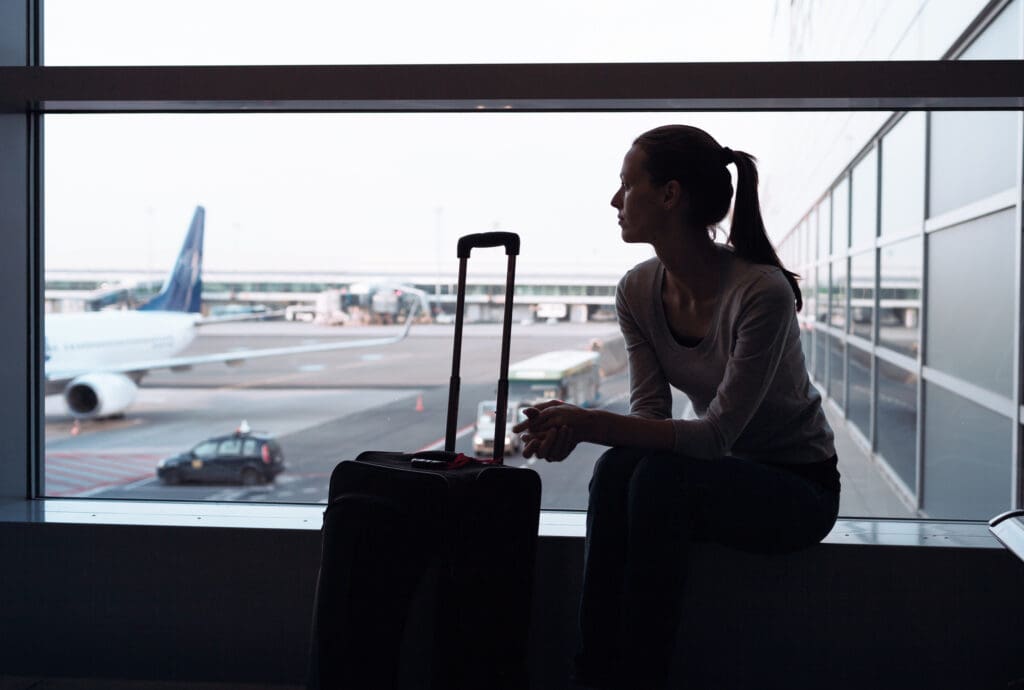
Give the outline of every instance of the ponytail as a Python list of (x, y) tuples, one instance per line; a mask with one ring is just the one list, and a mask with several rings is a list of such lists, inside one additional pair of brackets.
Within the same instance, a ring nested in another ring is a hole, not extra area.
[(776, 266), (780, 269), (789, 283), (794, 293), (797, 312), (802, 309), (803, 303), (797, 275), (783, 266), (767, 235), (761, 214), (758, 192), (758, 174), (754, 157), (742, 151), (733, 151), (727, 147), (723, 147), (723, 156), (726, 162), (734, 162), (737, 169), (737, 181), (732, 222), (728, 239), (738, 256), (754, 263)]

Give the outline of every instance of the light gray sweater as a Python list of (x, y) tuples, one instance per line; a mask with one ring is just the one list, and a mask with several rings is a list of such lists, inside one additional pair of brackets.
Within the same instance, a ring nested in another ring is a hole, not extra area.
[(714, 458), (726, 455), (766, 462), (802, 464), (829, 459), (835, 454), (832, 432), (821, 406), (821, 396), (810, 382), (802, 352), (793, 292), (780, 268), (751, 263), (736, 256), (730, 248), (718, 245), (723, 267), (718, 299), (709, 332), (694, 348), (681, 345), (670, 332), (664, 313), (661, 292), (665, 270), (657, 257), (640, 263), (624, 275), (619, 283), (616, 297), (618, 317), (628, 353), (631, 395), (630, 414), (651, 419), (671, 418), (671, 384), (689, 397), (699, 418), (694, 420), (673, 419), (675, 452), (692, 457)]

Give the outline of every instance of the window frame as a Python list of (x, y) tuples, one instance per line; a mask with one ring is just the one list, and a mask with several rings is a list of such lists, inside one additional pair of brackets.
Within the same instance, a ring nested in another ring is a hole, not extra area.
[[(26, 303), (0, 306), (0, 318), (11, 324), (0, 341), (9, 365), (2, 394), (7, 409), (16, 410), (0, 423), (10, 454), (0, 470), (0, 501), (27, 507), (40, 498), (42, 463), (42, 259), (42, 152), (44, 115), (54, 113), (373, 112), (512, 112), (713, 111), (1024, 110), (1024, 88), (1020, 60), (727, 63), (620, 63), (459, 65), (116, 67), (45, 67), (40, 64), (42, 0), (27, 0), (1, 33), (0, 108), (4, 140), (20, 153), (0, 163), (1, 201), (8, 202), (3, 225), (12, 241), (0, 267), (0, 282), (9, 294), (27, 294)], [(961, 46), (984, 27), (976, 21), (961, 35)], [(1021, 505), (1020, 475), (1014, 466), (1014, 506)], [(998, 9), (982, 13), (995, 18)], [(1020, 320), (1014, 328), (1020, 341)], [(1015, 416), (1019, 432), (1021, 410)]]

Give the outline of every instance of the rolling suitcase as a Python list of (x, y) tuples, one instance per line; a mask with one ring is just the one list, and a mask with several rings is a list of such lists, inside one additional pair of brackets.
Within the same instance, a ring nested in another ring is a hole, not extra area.
[[(322, 531), (322, 547), (311, 642), (309, 687), (326, 690), (426, 689), (433, 690), (521, 690), (528, 687), (526, 657), (540, 500), (540, 478), (533, 470), (502, 465), (508, 386), (507, 377), (515, 265), (520, 239), (513, 233), (495, 232), (464, 236), (458, 241), (459, 275), (452, 372), (450, 381), (445, 450), (417, 454), (376, 451), (363, 452), (353, 461), (341, 461), (332, 472)], [(460, 385), (459, 377), (467, 261), (473, 247), (505, 246), (508, 267), (497, 403), (494, 458), (476, 459), (454, 452)]]

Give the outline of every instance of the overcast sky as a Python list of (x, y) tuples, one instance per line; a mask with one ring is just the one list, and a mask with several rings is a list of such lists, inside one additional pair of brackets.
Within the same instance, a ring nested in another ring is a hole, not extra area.
[[(837, 131), (848, 137), (853, 114), (800, 113), (693, 114), (470, 114), (67, 115), (46, 117), (46, 268), (144, 269), (162, 275), (171, 262), (196, 204), (207, 207), (206, 266), (209, 270), (353, 271), (366, 270), (454, 271), (454, 239), (463, 234), (495, 229), (518, 231), (524, 240), (520, 270), (617, 273), (650, 254), (648, 248), (622, 245), (609, 199), (616, 189), (621, 158), (637, 134), (668, 121), (703, 126), (724, 145), (753, 153), (762, 161), (764, 211), (773, 236), (779, 238), (824, 188), (838, 163), (823, 163), (832, 148), (836, 161), (847, 154)], [(454, 1), (432, 3), (194, 0), (168, 2), (47, 0), (46, 64), (270, 64), (716, 60), (779, 59), (785, 50), (787, 22), (775, 0), (605, 2), (597, 0), (527, 1), (509, 5)], [(885, 117), (873, 114), (861, 130)]]

